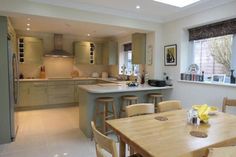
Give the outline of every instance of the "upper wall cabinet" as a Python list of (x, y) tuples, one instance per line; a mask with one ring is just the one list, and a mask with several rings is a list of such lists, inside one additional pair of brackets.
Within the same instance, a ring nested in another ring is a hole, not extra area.
[(103, 61), (102, 50), (103, 44), (99, 43), (95, 43), (94, 58), (95, 64), (103, 64), (102, 59)]
[(21, 63), (32, 64), (36, 64), (40, 65), (42, 64), (43, 52), (43, 43), (42, 39), (37, 38), (33, 37), (20, 37), (18, 40), (18, 45), (20, 60)]
[(75, 60), (75, 64), (89, 64), (90, 62), (89, 63), (90, 59), (90, 42), (74, 42), (74, 48)]
[(86, 42), (78, 41), (80, 42), (74, 42), (74, 46), (75, 62), (77, 64), (102, 64), (102, 44), (98, 43)]
[(135, 64), (146, 64), (146, 34), (144, 33), (135, 33), (133, 34), (132, 35), (132, 63)]
[(103, 64), (108, 65), (117, 65), (118, 63), (118, 43), (114, 41), (108, 41), (104, 43), (103, 48)]

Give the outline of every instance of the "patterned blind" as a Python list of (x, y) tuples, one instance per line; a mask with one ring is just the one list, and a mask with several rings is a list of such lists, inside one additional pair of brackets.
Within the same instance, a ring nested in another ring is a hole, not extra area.
[(224, 21), (211, 24), (198, 27), (190, 29), (189, 30), (189, 41), (204, 39), (209, 38), (221, 36), (232, 34), (236, 34), (236, 18), (232, 19)]

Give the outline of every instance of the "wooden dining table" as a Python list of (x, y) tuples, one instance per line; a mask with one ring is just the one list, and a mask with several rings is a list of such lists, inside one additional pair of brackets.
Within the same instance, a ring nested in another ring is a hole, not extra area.
[[(120, 137), (120, 157), (125, 157), (126, 155), (125, 148), (127, 143), (136, 153), (140, 154), (144, 157), (202, 157), (207, 155), (208, 148), (215, 147), (227, 146), (236, 144), (236, 116), (220, 112), (217, 112), (213, 115), (211, 115), (208, 124), (201, 124), (198, 126), (192, 125), (187, 123), (187, 110), (177, 110), (157, 114), (145, 115), (133, 117), (110, 120), (106, 121), (107, 125)], [(197, 137), (190, 135), (191, 130), (192, 131), (203, 133), (208, 136), (204, 138)]]

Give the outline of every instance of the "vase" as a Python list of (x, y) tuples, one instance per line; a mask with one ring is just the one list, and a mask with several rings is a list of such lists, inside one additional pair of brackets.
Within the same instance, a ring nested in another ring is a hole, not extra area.
[(235, 83), (234, 70), (231, 70), (230, 82), (231, 84), (235, 84)]

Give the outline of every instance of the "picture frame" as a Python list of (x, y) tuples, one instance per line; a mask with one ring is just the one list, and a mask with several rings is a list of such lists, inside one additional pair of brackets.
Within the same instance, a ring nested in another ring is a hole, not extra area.
[(224, 83), (226, 78), (226, 75), (224, 74), (213, 74), (212, 76), (212, 80), (211, 81), (213, 82)]
[(170, 45), (164, 46), (164, 65), (167, 66), (177, 66), (177, 44), (172, 44), (174, 45)]

